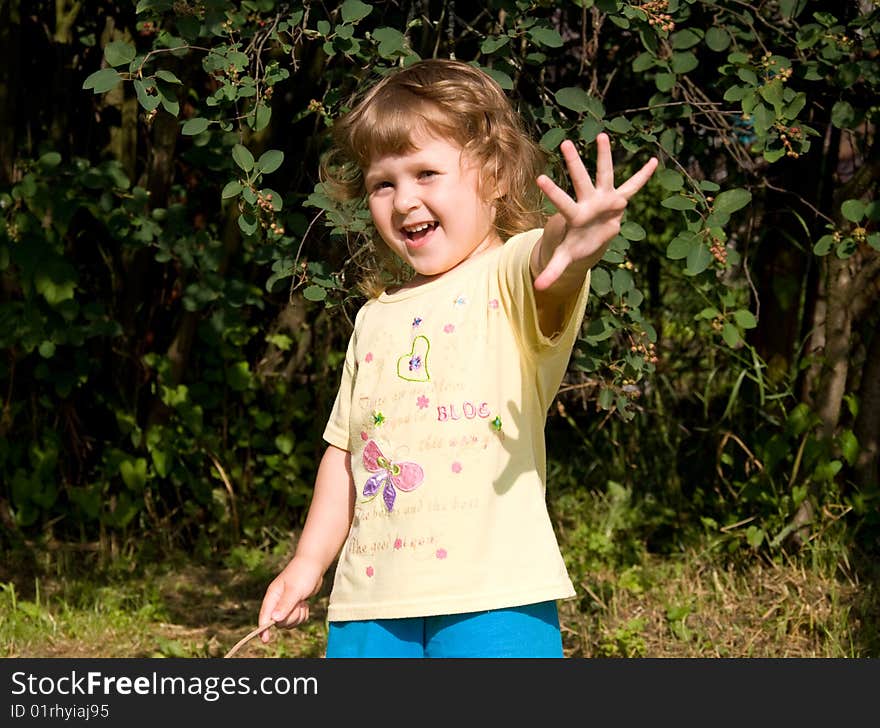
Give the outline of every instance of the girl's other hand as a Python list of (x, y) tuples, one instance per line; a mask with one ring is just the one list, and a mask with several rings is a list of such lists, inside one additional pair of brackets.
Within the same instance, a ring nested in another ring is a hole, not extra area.
[[(258, 625), (275, 624), (278, 628), (289, 629), (298, 625), (308, 619), (309, 613), (308, 599), (314, 596), (320, 590), (323, 574), (318, 564), (303, 556), (296, 556), (269, 585), (264, 596), (259, 615)], [(270, 629), (261, 633), (260, 638), (265, 643), (270, 642)]]

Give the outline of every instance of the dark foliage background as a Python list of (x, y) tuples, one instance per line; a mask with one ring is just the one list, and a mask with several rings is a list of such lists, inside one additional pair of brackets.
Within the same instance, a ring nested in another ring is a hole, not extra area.
[(364, 208), (334, 204), (318, 184), (317, 169), (331, 123), (382, 70), (422, 57), (453, 56), (485, 67), (506, 89), (543, 145), (553, 151), (567, 135), (592, 159), (591, 143), (603, 128), (611, 133), (622, 172), (657, 154), (664, 167), (631, 205), (623, 229), (597, 271), (583, 334), (548, 422), (551, 498), (566, 529), (566, 504), (587, 491), (619, 506), (615, 523), (581, 532), (574, 560), (641, 544), (661, 554), (702, 539), (722, 554), (775, 557), (800, 553), (869, 556), (878, 549), (878, 497), (880, 250), (876, 118), (878, 10), (872, 2), (697, 0), (537, 2), (494, 0), (475, 8), (452, 2), (139, 1), (0, 0), (0, 475), (0, 543), (5, 551), (80, 545), (109, 558), (125, 549), (187, 550), (201, 556), (279, 541), (303, 519), (344, 348), (360, 298), (356, 283), (372, 256)]

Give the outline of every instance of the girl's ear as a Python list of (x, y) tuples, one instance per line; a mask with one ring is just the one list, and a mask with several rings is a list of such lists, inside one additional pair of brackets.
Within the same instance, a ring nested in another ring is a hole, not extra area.
[(484, 198), (488, 201), (494, 202), (504, 197), (508, 192), (506, 181), (500, 176), (496, 159), (494, 169), (487, 164), (483, 171), (483, 178), (481, 182), (481, 186), (484, 192)]

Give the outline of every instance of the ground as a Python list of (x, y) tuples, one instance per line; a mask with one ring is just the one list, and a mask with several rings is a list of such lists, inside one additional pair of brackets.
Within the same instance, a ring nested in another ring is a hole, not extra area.
[[(842, 565), (832, 574), (793, 561), (777, 563), (756, 559), (746, 568), (723, 567), (697, 552), (681, 559), (655, 558), (625, 569), (598, 569), (585, 576), (573, 574), (579, 597), (560, 603), (560, 618), (567, 657), (877, 657), (877, 587)], [(13, 569), (8, 561), (0, 575), (0, 655), (13, 657), (223, 657), (255, 627), (263, 591), (286, 557), (278, 555), (201, 565), (181, 556), (145, 567), (131, 563), (128, 568), (85, 569), (66, 563), (66, 568), (47, 559), (41, 568)], [(292, 630), (275, 630), (269, 646), (254, 638), (240, 648), (233, 657), (321, 657), (326, 641), (327, 586), (313, 602), (310, 622)]]

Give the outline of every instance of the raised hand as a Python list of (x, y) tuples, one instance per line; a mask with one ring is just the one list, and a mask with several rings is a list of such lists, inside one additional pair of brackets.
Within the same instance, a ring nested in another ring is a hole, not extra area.
[(611, 239), (619, 232), (622, 216), (629, 199), (644, 186), (657, 167), (658, 161), (654, 157), (619, 187), (615, 189), (613, 166), (609, 137), (603, 133), (596, 138), (597, 154), (596, 181), (594, 185), (573, 143), (568, 139), (560, 146), (572, 183), (575, 200), (545, 175), (538, 177), (537, 184), (558, 211), (545, 226), (539, 257), (540, 273), (536, 276), (533, 284), (536, 291), (546, 291), (556, 284), (572, 266), (578, 274), (577, 287), (588, 270), (600, 260)]

